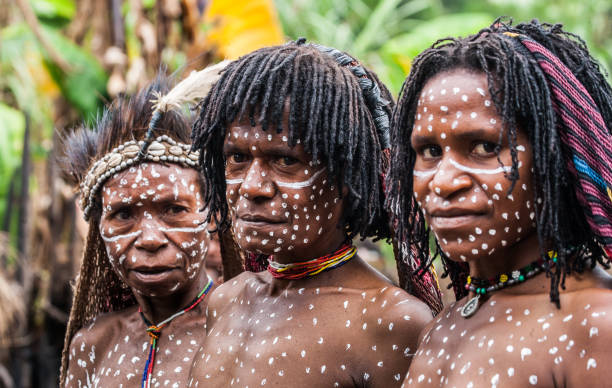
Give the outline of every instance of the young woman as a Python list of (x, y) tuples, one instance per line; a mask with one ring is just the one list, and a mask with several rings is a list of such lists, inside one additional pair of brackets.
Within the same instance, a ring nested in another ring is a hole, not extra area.
[(260, 49), (230, 64), (202, 104), (202, 110), (194, 128), (194, 143), (203, 153), (202, 163), (207, 183), (206, 204), (218, 218), (217, 225), (231, 229), (240, 248), (259, 257), (265, 271), (244, 273), (216, 290), (209, 302), (207, 337), (192, 366), (190, 386), (288, 386), (292, 387), (335, 386), (352, 387), (363, 386), (380, 387), (399, 386), (411, 359), (419, 331), (433, 317), (427, 305), (391, 283), (361, 260), (351, 240), (357, 236), (386, 238), (389, 232), (387, 215), (383, 208), (382, 174), (385, 151), (389, 144), (388, 136), (391, 101), (386, 89), (380, 87), (377, 78), (356, 60), (345, 53), (299, 40), (285, 45)]
[(612, 250), (612, 134), (612, 90), (580, 38), (562, 30), (561, 26), (533, 22), (514, 26), (497, 23), (475, 35), (462, 39), (443, 39), (419, 55), (404, 86), (393, 120), (394, 153), (389, 180), (389, 206), (398, 213), (400, 235), (406, 236), (406, 244), (417, 244), (425, 267), (430, 231), (434, 233), (437, 249), (450, 275), (459, 301), (447, 307), (422, 333), (419, 347), (405, 381), (405, 386), (518, 387), (532, 386), (604, 386), (605, 366), (612, 360), (607, 345), (612, 339), (612, 279), (601, 267), (608, 267)]

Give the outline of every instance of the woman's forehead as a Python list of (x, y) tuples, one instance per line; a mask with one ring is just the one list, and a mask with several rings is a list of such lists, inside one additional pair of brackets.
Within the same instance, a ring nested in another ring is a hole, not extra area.
[(296, 138), (296, 144), (292, 145), (289, 138), (289, 130), (284, 126), (280, 132), (271, 129), (263, 130), (260, 125), (252, 126), (249, 124), (233, 124), (228, 129), (224, 144), (225, 149), (235, 147), (253, 152), (257, 151), (259, 152), (275, 154), (286, 154), (295, 156), (301, 159), (310, 160), (312, 159), (311, 155), (306, 151), (301, 140)]
[(488, 92), (488, 81), (485, 73), (461, 68), (457, 68), (439, 73), (428, 79), (424, 85), (419, 96), (419, 100), (425, 99), (430, 100), (431, 96), (437, 94), (441, 96), (452, 96), (471, 91), (476, 91), (484, 97)]
[(183, 167), (173, 163), (161, 164), (163, 163), (141, 163), (118, 173), (109, 179), (104, 185), (103, 192), (107, 193), (111, 190), (129, 190), (144, 189), (150, 191), (160, 191), (166, 189), (171, 189), (175, 186), (179, 188), (183, 187), (189, 189), (192, 185), (199, 189), (198, 171), (192, 168)]

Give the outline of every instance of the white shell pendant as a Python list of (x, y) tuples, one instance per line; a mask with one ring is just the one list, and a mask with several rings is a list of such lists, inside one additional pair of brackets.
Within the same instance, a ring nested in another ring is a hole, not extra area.
[(460, 312), (462, 317), (467, 318), (468, 318), (475, 314), (479, 307), (479, 303), (480, 295), (478, 294), (472, 298), (462, 307)]

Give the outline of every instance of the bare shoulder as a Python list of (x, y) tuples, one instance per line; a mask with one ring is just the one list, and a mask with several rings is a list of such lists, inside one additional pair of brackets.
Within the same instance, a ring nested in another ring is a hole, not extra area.
[(125, 326), (128, 321), (134, 319), (138, 307), (134, 306), (121, 311), (102, 314), (77, 331), (70, 341), (68, 361), (68, 378), (66, 382), (66, 387), (70, 387), (75, 385), (77, 381), (83, 381), (88, 370), (95, 367), (96, 361), (96, 355), (110, 347), (122, 333)]
[(238, 297), (243, 294), (246, 288), (258, 281), (258, 274), (251, 272), (245, 271), (215, 288), (210, 295), (208, 301), (208, 309), (218, 310), (224, 306), (227, 306), (228, 302)]
[[(363, 350), (355, 364), (366, 386), (378, 387), (383, 386), (390, 387), (399, 385), (403, 377), (407, 372), (418, 343), (418, 336), (425, 325), (434, 317), (426, 304), (399, 288), (390, 285), (383, 287), (362, 291), (359, 297), (361, 299), (358, 323), (355, 329), (359, 334), (358, 339), (352, 341)], [(347, 322), (346, 325), (353, 325), (353, 322)]]
[(398, 321), (402, 321), (411, 326), (417, 326), (420, 330), (434, 318), (431, 310), (424, 302), (400, 288), (396, 287), (390, 287), (383, 291), (381, 296), (388, 301), (392, 308), (388, 313)]
[(82, 347), (84, 343), (86, 346), (90, 346), (108, 342), (108, 339), (113, 337), (120, 332), (126, 321), (137, 312), (137, 308), (135, 305), (124, 310), (102, 314), (80, 329), (77, 332), (72, 338), (71, 343), (71, 348), (75, 346)]
[(373, 327), (376, 336), (385, 339), (396, 342), (398, 337), (403, 337), (403, 341), (413, 349), (416, 345), (418, 336), (423, 329), (433, 318), (432, 312), (426, 304), (417, 298), (409, 294), (402, 289), (392, 286), (388, 286), (375, 291), (368, 292), (369, 299), (366, 313), (365, 322)]
[(609, 345), (612, 341), (612, 290), (597, 288), (590, 288), (561, 295), (561, 309), (563, 313), (560, 317), (563, 324), (572, 323), (566, 327), (568, 332), (559, 333), (561, 339), (569, 338), (564, 343), (573, 344), (573, 352), (567, 352), (571, 358), (567, 360), (573, 367), (566, 370), (567, 382), (569, 387), (587, 386), (603, 386), (609, 372), (605, 366), (612, 364), (612, 354), (609, 350)]
[(598, 341), (593, 341), (593, 346), (612, 340), (612, 290), (597, 288), (589, 288), (562, 295), (561, 302), (562, 320), (567, 322), (572, 321), (572, 330), (577, 335), (587, 338), (597, 337)]
[(419, 339), (419, 343), (421, 342), (422, 338), (426, 336), (426, 334), (430, 332), (444, 322), (451, 322), (457, 319), (458, 316), (457, 307), (463, 301), (461, 300), (455, 301), (444, 307), (442, 311), (437, 314), (434, 318), (429, 320), (424, 327), (422, 331)]

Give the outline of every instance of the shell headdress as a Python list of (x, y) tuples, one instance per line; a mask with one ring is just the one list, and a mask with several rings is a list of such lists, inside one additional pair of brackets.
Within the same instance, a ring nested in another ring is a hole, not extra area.
[(153, 112), (145, 138), (139, 141), (131, 140), (116, 147), (92, 165), (82, 181), (80, 187), (81, 194), (80, 205), (83, 210), (85, 219), (88, 220), (97, 194), (106, 181), (117, 173), (146, 160), (154, 162), (167, 162), (176, 163), (186, 167), (197, 168), (199, 156), (199, 151), (191, 151), (190, 145), (177, 142), (165, 135), (154, 138), (155, 127), (163, 115), (170, 110), (179, 108), (185, 104), (197, 102), (206, 96), (215, 82), (219, 79), (221, 71), (231, 62), (226, 60), (199, 71), (194, 71), (165, 95), (157, 95), (154, 101)]

